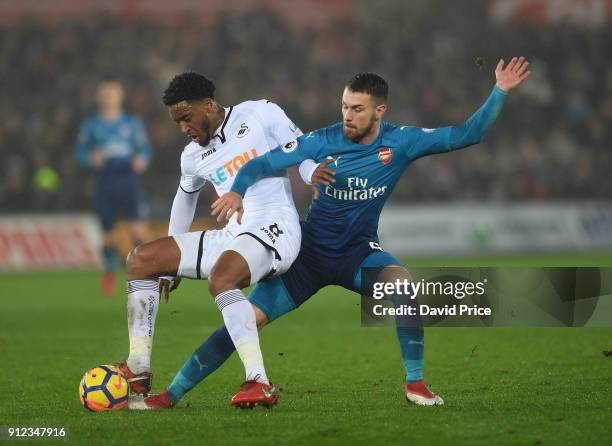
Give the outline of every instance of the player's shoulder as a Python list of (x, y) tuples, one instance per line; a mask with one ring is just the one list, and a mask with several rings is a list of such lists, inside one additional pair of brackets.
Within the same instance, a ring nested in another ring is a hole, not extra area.
[(383, 138), (387, 144), (396, 144), (400, 145), (405, 144), (418, 138), (420, 133), (428, 129), (420, 129), (422, 128), (406, 125), (401, 125), (383, 121), (382, 128)]
[(320, 159), (329, 154), (334, 152), (335, 148), (339, 147), (343, 145), (343, 134), (342, 123), (338, 123), (332, 125), (305, 133), (298, 138), (298, 144), (306, 150), (310, 157), (314, 159)]
[(184, 159), (188, 158), (201, 149), (201, 146), (196, 142), (194, 141), (190, 141), (184, 148), (181, 154), (181, 158)]
[(344, 134), (343, 123), (339, 122), (324, 128), (325, 132), (325, 136), (329, 139), (338, 138), (342, 138)]
[(100, 115), (98, 114), (93, 114), (84, 118), (82, 122), (82, 126), (87, 127), (94, 127), (101, 124), (102, 123), (102, 119)]
[(405, 136), (416, 132), (419, 128), (413, 126), (397, 124), (385, 121), (383, 121), (382, 126), (383, 136), (400, 138)]
[(341, 122), (335, 124), (305, 133), (299, 138), (304, 141), (314, 142), (318, 142), (321, 144), (333, 144), (338, 143), (342, 140), (343, 136), (343, 127)]
[(260, 99), (258, 100), (248, 100), (238, 104), (233, 107), (234, 112), (238, 115), (247, 115), (251, 117), (254, 117), (259, 120), (267, 118), (272, 115), (283, 111), (277, 104), (266, 99)]
[(141, 125), (141, 121), (139, 117), (133, 114), (130, 114), (126, 113), (122, 115), (122, 120), (127, 123), (128, 123), (133, 126), (137, 126)]
[(197, 153), (201, 148), (201, 146), (193, 141), (187, 144), (184, 148), (181, 154), (180, 159), (180, 164), (182, 172), (189, 174), (194, 174), (196, 170), (196, 162), (198, 158)]

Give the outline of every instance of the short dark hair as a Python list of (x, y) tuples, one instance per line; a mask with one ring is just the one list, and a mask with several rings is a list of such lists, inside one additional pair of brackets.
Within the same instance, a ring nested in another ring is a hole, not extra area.
[(170, 82), (164, 93), (162, 100), (166, 106), (171, 106), (183, 101), (199, 100), (207, 98), (214, 99), (215, 86), (213, 82), (202, 75), (194, 72), (187, 72), (175, 76)]
[(364, 73), (359, 73), (354, 76), (347, 82), (346, 86), (350, 91), (357, 92), (366, 93), (386, 103), (388, 96), (388, 84), (382, 77), (374, 73), (368, 72), (362, 72)]

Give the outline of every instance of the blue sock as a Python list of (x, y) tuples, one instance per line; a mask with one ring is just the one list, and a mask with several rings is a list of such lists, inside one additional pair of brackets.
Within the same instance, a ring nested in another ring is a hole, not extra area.
[(103, 264), (105, 273), (112, 273), (116, 271), (118, 264), (118, 255), (117, 250), (115, 246), (103, 246)]
[(413, 298), (409, 295), (394, 295), (393, 300), (396, 309), (400, 304), (415, 309), (415, 316), (405, 315), (396, 316), (396, 331), (400, 346), (402, 358), (406, 372), (406, 383), (409, 384), (423, 379), (424, 353), (424, 332), (422, 319), (418, 312), (419, 304), (419, 297)]
[(406, 383), (408, 384), (423, 379), (424, 349), (424, 331), (422, 326), (410, 327), (412, 326), (401, 326), (397, 325), (396, 329), (401, 351), (403, 361), (406, 371)]
[(223, 364), (231, 355), (235, 351), (235, 347), (225, 326), (216, 331), (190, 356), (167, 389), (168, 394), (173, 404), (177, 404), (180, 399), (189, 391)]

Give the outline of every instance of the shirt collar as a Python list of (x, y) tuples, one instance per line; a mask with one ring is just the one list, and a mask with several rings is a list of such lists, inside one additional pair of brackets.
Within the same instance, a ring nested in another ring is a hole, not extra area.
[(224, 108), (225, 112), (225, 116), (223, 121), (222, 123), (215, 132), (213, 136), (213, 138), (219, 138), (222, 144), (226, 142), (225, 129), (227, 122), (228, 122), (233, 109), (233, 105), (228, 108)]

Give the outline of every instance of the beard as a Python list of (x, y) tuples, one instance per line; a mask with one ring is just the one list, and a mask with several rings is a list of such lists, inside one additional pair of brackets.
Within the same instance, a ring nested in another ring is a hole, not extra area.
[(359, 143), (362, 139), (372, 131), (374, 124), (376, 120), (375, 117), (372, 117), (368, 125), (364, 128), (360, 129), (353, 127), (348, 127), (345, 125), (343, 126), (343, 130), (345, 137), (355, 143)]

